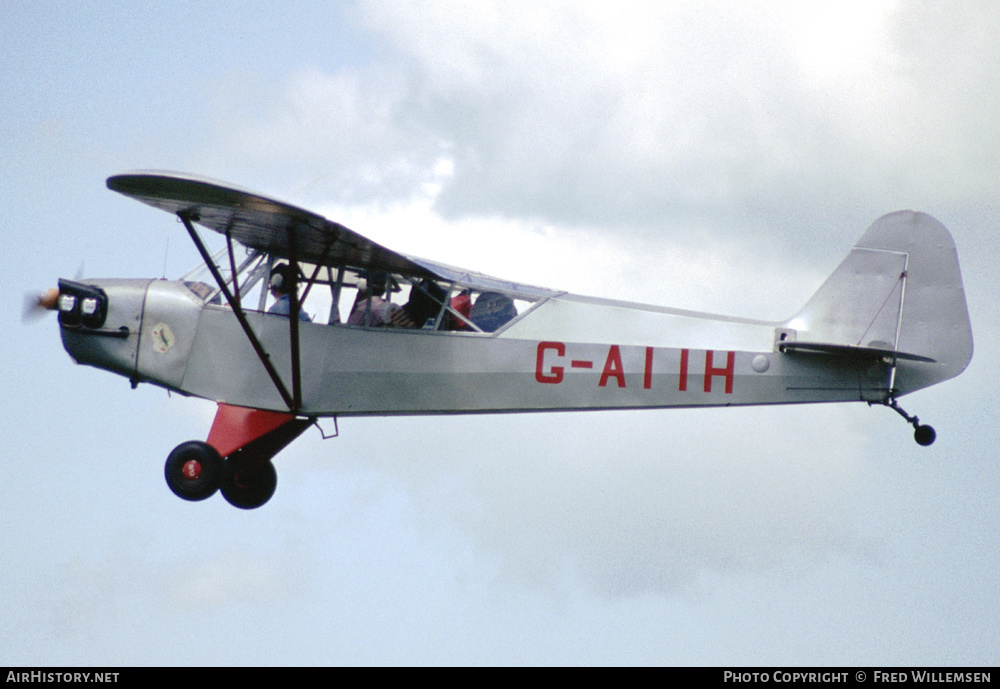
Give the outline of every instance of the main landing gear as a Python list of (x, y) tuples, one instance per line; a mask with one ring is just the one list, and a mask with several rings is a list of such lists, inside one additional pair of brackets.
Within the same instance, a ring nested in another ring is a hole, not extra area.
[(919, 423), (918, 417), (910, 415), (898, 405), (895, 399), (891, 397), (887, 400), (879, 403), (892, 409), (902, 416), (909, 423), (914, 426), (914, 438), (917, 443), (922, 446), (929, 446), (936, 440), (936, 431), (929, 425), (923, 425)]
[(244, 456), (241, 450), (223, 459), (215, 448), (203, 441), (187, 441), (177, 446), (168, 457), (165, 467), (165, 476), (168, 486), (177, 496), (190, 501), (199, 501), (211, 497), (218, 489), (230, 504), (243, 509), (252, 509), (262, 506), (274, 495), (277, 482), (277, 474), (269, 456)]
[(229, 503), (241, 509), (254, 509), (266, 503), (276, 491), (277, 475), (271, 459), (282, 449), (312, 424), (312, 420), (299, 418), (289, 414), (250, 409), (220, 404), (208, 441), (188, 441), (180, 444), (170, 453), (165, 466), (165, 476), (168, 486), (177, 496), (190, 501), (198, 501), (210, 498), (218, 489)]

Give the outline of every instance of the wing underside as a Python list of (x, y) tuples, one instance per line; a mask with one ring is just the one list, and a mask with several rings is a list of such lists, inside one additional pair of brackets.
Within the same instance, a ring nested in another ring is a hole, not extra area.
[(141, 171), (112, 176), (106, 181), (109, 189), (173, 214), (226, 236), (233, 241), (280, 258), (291, 259), (290, 235), (294, 235), (296, 260), (302, 263), (323, 266), (382, 271), (418, 279), (429, 278), (463, 285), (481, 290), (496, 290), (514, 293), (530, 300), (549, 297), (559, 293), (552, 290), (515, 283), (475, 272), (395, 252), (340, 224), (293, 205), (224, 183), (196, 176), (172, 172)]
[(182, 215), (192, 222), (222, 234), (246, 246), (284, 258), (290, 258), (290, 238), (294, 241), (298, 260), (312, 264), (377, 269), (419, 277), (436, 277), (433, 272), (403, 255), (392, 251), (336, 222), (295, 206), (226, 184), (195, 176), (163, 172), (135, 172), (112, 176), (107, 181), (107, 188), (175, 215)]

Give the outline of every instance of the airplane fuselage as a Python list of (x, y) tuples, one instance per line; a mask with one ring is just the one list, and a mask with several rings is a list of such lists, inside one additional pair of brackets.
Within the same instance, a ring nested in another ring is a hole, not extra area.
[[(298, 413), (305, 416), (475, 413), (745, 405), (846, 401), (884, 401), (889, 393), (889, 366), (884, 363), (778, 352), (776, 341), (783, 329), (776, 323), (730, 318), (563, 294), (540, 300), (510, 326), (494, 334), (300, 323), (302, 405)], [(77, 360), (188, 395), (250, 408), (288, 411), (230, 307), (201, 302), (178, 281), (104, 281), (111, 303), (120, 304), (103, 330), (122, 333), (116, 336), (63, 327), (65, 347)], [(283, 380), (291, 380), (290, 321), (284, 316), (248, 311), (247, 319)]]

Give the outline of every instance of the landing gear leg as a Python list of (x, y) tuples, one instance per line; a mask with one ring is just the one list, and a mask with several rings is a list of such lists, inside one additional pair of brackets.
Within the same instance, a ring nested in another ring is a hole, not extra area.
[(277, 475), (271, 459), (313, 423), (313, 419), (296, 417), (290, 414), (238, 407), (221, 403), (207, 441), (189, 441), (177, 446), (166, 461), (165, 474), (168, 485), (175, 494), (186, 500), (204, 500), (220, 489), (225, 499), (233, 505), (242, 509), (254, 509), (266, 503), (276, 491)]
[(900, 407), (894, 398), (889, 398), (888, 400), (880, 403), (892, 409), (902, 416), (907, 422), (915, 427), (914, 438), (917, 443), (922, 446), (929, 446), (936, 440), (936, 431), (929, 425), (920, 425), (918, 417), (910, 415)]

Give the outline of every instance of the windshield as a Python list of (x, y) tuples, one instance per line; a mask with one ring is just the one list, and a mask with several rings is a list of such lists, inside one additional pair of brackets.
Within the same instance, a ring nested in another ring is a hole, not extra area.
[[(235, 266), (236, 283), (233, 279), (233, 267), (228, 258), (228, 251), (224, 247), (216, 252), (212, 259), (223, 278), (228, 289), (235, 294), (236, 290), (234, 284), (238, 286), (241, 302), (248, 305), (248, 296), (258, 291), (261, 280), (267, 274), (269, 267), (266, 255), (256, 250), (247, 249), (245, 256), (239, 257), (240, 263)], [(201, 263), (182, 277), (181, 282), (200, 300), (211, 303), (223, 303), (225, 299), (207, 264)]]

